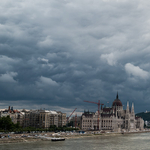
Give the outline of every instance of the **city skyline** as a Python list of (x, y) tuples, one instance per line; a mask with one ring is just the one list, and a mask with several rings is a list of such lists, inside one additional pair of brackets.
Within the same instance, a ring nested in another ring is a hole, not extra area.
[(69, 114), (77, 107), (76, 113), (81, 114), (84, 110), (97, 111), (97, 105), (86, 103), (83, 100), (98, 102), (98, 100), (105, 105), (111, 107), (117, 93), (125, 108), (128, 100), (130, 104), (133, 102), (135, 106), (135, 113), (149, 111), (150, 99), (150, 87), (149, 83), (150, 79), (150, 65), (149, 61), (150, 57), (150, 44), (149, 40), (150, 22), (149, 11), (150, 2), (141, 0), (133, 1), (125, 0), (121, 1), (115, 0), (96, 0), (92, 1), (86, 0), (81, 1), (57, 0), (47, 0), (32, 2), (28, 0), (24, 1), (17, 0), (12, 2), (8, 0), (2, 0), (0, 8), (0, 109), (12, 106), (16, 109), (38, 109), (43, 108), (51, 110), (60, 110)]

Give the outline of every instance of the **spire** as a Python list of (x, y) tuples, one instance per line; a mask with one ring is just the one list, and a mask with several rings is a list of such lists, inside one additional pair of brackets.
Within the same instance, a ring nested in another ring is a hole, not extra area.
[(134, 114), (134, 103), (132, 103), (131, 115), (132, 114)]
[(118, 90), (117, 93), (116, 99), (118, 99)]
[(127, 100), (127, 104), (126, 113), (129, 113), (129, 102)]

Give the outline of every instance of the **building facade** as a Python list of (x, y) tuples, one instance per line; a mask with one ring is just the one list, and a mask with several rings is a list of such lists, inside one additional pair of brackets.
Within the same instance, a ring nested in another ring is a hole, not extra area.
[(12, 106), (11, 109), (9, 105), (8, 109), (1, 109), (0, 112), (0, 117), (5, 117), (10, 116), (11, 119), (14, 124), (18, 123), (23, 127), (27, 127), (44, 128), (48, 128), (52, 125), (55, 125), (57, 127), (62, 127), (66, 125), (66, 113), (59, 112), (46, 110), (24, 110), (26, 109), (20, 110), (14, 110)]
[(28, 111), (24, 111), (25, 114), (24, 117), (23, 127), (27, 127), (31, 126), (29, 127), (42, 128), (46, 128), (48, 129), (51, 125), (55, 125), (56, 127), (60, 126), (61, 127), (65, 125), (66, 125), (66, 114), (61, 112), (52, 111), (46, 110), (32, 110)]
[(113, 102), (112, 105), (112, 107), (106, 108), (101, 108), (99, 116), (97, 110), (96, 113), (92, 112), (84, 112), (82, 115), (82, 129), (85, 130), (109, 130), (117, 132), (130, 131), (143, 130), (144, 126), (144, 121), (142, 118), (138, 117), (135, 116), (134, 109), (134, 105), (132, 102), (132, 107), (130, 111), (129, 106), (129, 102), (127, 102), (127, 105), (126, 110), (123, 110), (123, 106), (121, 101), (120, 101), (118, 97), (118, 92), (116, 98)]
[(62, 127), (66, 125), (66, 113), (63, 113), (59, 111), (57, 111), (58, 117), (58, 127)]
[(0, 112), (0, 117), (5, 117), (9, 116), (14, 124), (19, 123), (22, 127), (23, 121), (24, 114), (21, 112), (17, 110), (14, 110), (12, 106), (11, 108), (9, 105), (8, 109), (1, 109)]

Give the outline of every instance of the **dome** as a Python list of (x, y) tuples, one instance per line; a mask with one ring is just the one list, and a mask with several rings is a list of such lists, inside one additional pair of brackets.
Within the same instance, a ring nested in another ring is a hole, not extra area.
[(118, 92), (115, 100), (114, 99), (112, 106), (122, 106), (122, 102), (118, 99)]

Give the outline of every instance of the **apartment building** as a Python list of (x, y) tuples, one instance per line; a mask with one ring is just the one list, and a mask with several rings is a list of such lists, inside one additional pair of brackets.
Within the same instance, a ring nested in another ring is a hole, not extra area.
[(24, 111), (25, 115), (24, 116), (24, 121), (23, 126), (25, 127), (32, 126), (30, 127), (41, 128), (47, 128), (47, 129), (52, 125), (56, 125), (56, 127), (65, 125), (66, 121), (66, 114), (61, 112), (52, 111), (46, 110), (31, 110), (29, 111)]
[(58, 117), (58, 126), (61, 127), (65, 126), (66, 124), (66, 113), (63, 113), (59, 111), (57, 111)]
[(14, 124), (18, 123), (22, 126), (24, 115), (23, 113), (17, 110), (14, 110), (12, 106), (11, 108), (9, 105), (8, 109), (1, 109), (0, 112), (0, 117), (5, 117), (9, 116)]

